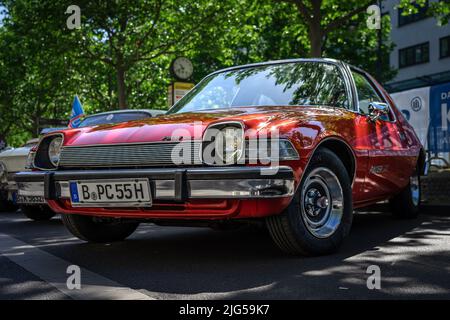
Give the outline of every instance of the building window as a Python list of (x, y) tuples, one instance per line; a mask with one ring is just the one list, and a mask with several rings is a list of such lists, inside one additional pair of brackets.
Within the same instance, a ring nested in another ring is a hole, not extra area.
[(450, 57), (450, 36), (445, 37), (440, 39), (440, 59)]
[(407, 15), (403, 15), (404, 9), (400, 8), (398, 10), (398, 23), (399, 27), (418, 21), (422, 20), (428, 17), (427, 12), (429, 8), (429, 1), (427, 0), (424, 5), (425, 6), (420, 6), (417, 4), (414, 5), (417, 7), (418, 11), (417, 13)]
[(402, 68), (410, 66), (429, 62), (429, 42), (421, 44), (399, 50), (399, 67)]

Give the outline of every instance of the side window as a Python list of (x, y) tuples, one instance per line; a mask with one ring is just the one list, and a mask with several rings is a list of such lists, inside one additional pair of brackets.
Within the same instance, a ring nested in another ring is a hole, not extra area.
[[(352, 70), (352, 74), (354, 79), (358, 97), (359, 108), (361, 113), (367, 115), (369, 114), (369, 104), (372, 102), (381, 102), (385, 103), (385, 99), (380, 96), (369, 81), (363, 74), (353, 71)], [(391, 110), (390, 113), (384, 116), (379, 119), (386, 121), (391, 121), (394, 119)]]
[(366, 78), (366, 77), (359, 73), (352, 71), (353, 76), (357, 90), (360, 112), (367, 115), (369, 111), (368, 107), (371, 102), (384, 102), (384, 99), (381, 98)]

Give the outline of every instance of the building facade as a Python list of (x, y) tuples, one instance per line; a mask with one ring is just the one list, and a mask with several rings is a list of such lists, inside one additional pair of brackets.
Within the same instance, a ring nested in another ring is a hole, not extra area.
[[(390, 92), (396, 92), (450, 82), (450, 24), (439, 26), (436, 19), (427, 15), (427, 7), (419, 10), (417, 14), (403, 16), (401, 9), (396, 8), (401, 0), (384, 0), (383, 5), (382, 12), (389, 15), (392, 24), (391, 35), (391, 40), (395, 46), (394, 50), (391, 52), (389, 62), (392, 68), (398, 70), (396, 77), (385, 85)], [(440, 1), (438, 0), (427, 0), (427, 6), (434, 2)]]
[(432, 2), (443, 0), (428, 0), (427, 5), (415, 14), (404, 16), (401, 9), (396, 8), (401, 0), (383, 0), (382, 13), (390, 15), (391, 25), (391, 34), (390, 39), (395, 46), (389, 57), (389, 65), (398, 71), (396, 77), (385, 85), (395, 101), (398, 107), (415, 130), (428, 153), (430, 163), (440, 166), (450, 166), (450, 25), (439, 26), (436, 19), (427, 15), (428, 7)]

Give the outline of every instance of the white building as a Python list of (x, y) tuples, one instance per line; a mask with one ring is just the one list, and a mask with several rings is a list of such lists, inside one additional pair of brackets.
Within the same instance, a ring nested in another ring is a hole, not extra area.
[[(430, 158), (443, 158), (450, 163), (450, 40), (450, 24), (439, 26), (436, 19), (427, 15), (428, 7), (431, 3), (441, 0), (428, 0), (426, 7), (420, 9), (417, 14), (403, 16), (400, 9), (396, 8), (401, 0), (383, 0), (382, 12), (389, 15), (391, 20), (391, 41), (396, 45), (389, 58), (389, 65), (399, 71), (394, 79), (384, 85), (391, 94), (399, 108), (415, 129), (422, 143), (430, 153)], [(438, 159), (437, 163), (442, 164)]]
[[(391, 41), (395, 44), (395, 48), (391, 53), (389, 62), (392, 67), (398, 70), (398, 73), (392, 81), (388, 82), (386, 86), (390, 92), (402, 91), (415, 88), (435, 85), (441, 83), (450, 82), (450, 24), (442, 26), (438, 26), (435, 18), (427, 16), (426, 12), (428, 8), (419, 9), (419, 13), (402, 17), (400, 10), (396, 8), (400, 1), (398, 0), (386, 0), (382, 1), (383, 7), (382, 12), (390, 16), (392, 26), (391, 33)], [(440, 0), (427, 0), (427, 6), (432, 2), (436, 2)]]

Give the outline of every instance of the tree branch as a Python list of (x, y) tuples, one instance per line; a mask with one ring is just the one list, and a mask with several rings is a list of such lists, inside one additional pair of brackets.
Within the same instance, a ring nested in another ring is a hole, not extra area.
[(162, 8), (162, 0), (159, 0), (156, 5), (155, 8), (155, 12), (154, 19), (152, 25), (146, 33), (141, 37), (141, 41), (137, 43), (137, 48), (141, 47), (145, 40), (152, 35), (158, 22), (160, 19)]
[[(153, 59), (164, 54), (173, 54), (178, 53), (182, 50), (170, 50), (171, 47), (177, 44), (183, 44), (195, 34), (195, 32), (201, 28), (205, 22), (212, 18), (218, 12), (213, 10), (213, 12), (205, 16), (202, 20), (197, 23), (196, 27), (189, 30), (185, 32), (179, 37), (171, 41), (168, 41), (155, 47), (150, 48), (150, 49), (140, 53), (136, 58), (133, 58), (126, 64), (130, 66), (136, 62), (145, 60), (148, 61)], [(152, 53), (154, 53), (150, 56), (147, 56)]]
[(311, 11), (305, 4), (303, 0), (273, 0), (276, 2), (285, 2), (294, 4), (297, 8), (300, 14), (303, 18), (309, 22), (311, 21), (312, 12)]
[(350, 18), (358, 14), (367, 10), (368, 6), (376, 3), (376, 1), (375, 0), (372, 0), (368, 1), (363, 5), (336, 19), (327, 24), (323, 29), (324, 34), (328, 33), (346, 24)]

